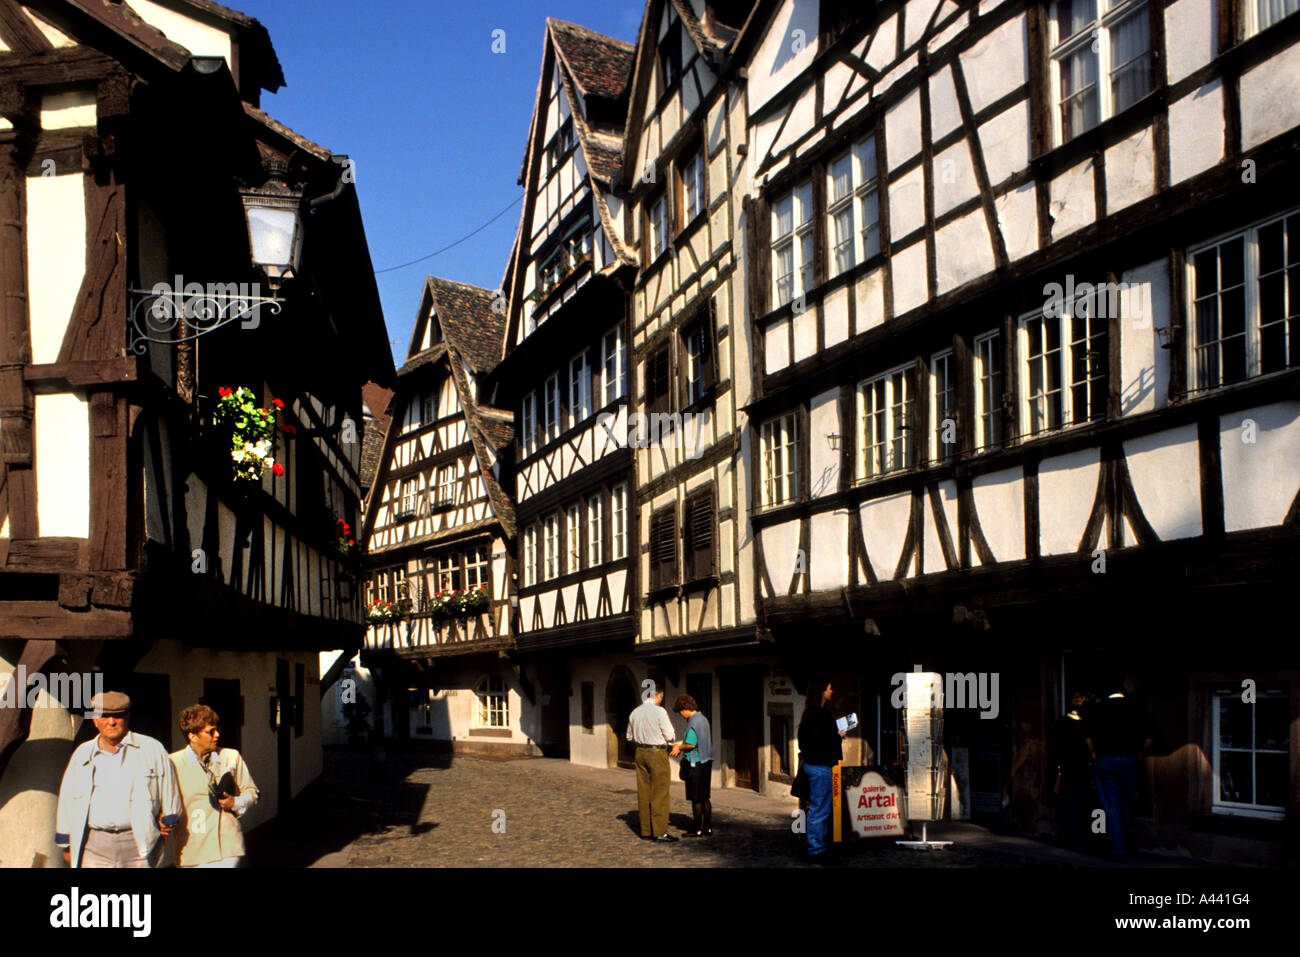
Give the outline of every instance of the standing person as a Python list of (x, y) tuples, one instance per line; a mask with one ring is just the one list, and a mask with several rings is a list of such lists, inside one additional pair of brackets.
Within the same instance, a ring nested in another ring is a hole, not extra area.
[(174, 768), (163, 745), (157, 739), (129, 730), (130, 698), (119, 691), (96, 694), (91, 701), (92, 721), (99, 735), (75, 748), (61, 782), (57, 810), (55, 843), (63, 848), (63, 859), (69, 866), (87, 868), (152, 868), (160, 865), (167, 837), (178, 820), (182, 805)]
[(1086, 717), (1085, 742), (1094, 762), (1099, 802), (1104, 813), (1105, 830), (1109, 844), (1109, 856), (1113, 859), (1122, 859), (1133, 852), (1129, 835), (1133, 801), (1136, 796), (1138, 764), (1152, 743), (1145, 713), (1121, 691), (1117, 691), (1091, 709)]
[(680, 694), (673, 707), (687, 722), (687, 729), (682, 740), (674, 743), (672, 756), (683, 755), (686, 799), (692, 803), (693, 817), (693, 828), (688, 834), (699, 837), (711, 835), (711, 778), (713, 757), (710, 726), (707, 718), (699, 711), (696, 701), (688, 694)]
[(626, 739), (636, 744), (635, 763), (637, 776), (640, 831), (642, 838), (675, 843), (677, 838), (668, 834), (670, 798), (670, 767), (668, 749), (672, 746), (675, 735), (668, 713), (662, 706), (664, 692), (660, 683), (648, 681), (642, 704), (632, 711), (629, 717)]
[(1076, 848), (1082, 846), (1085, 833), (1086, 805), (1087, 796), (1093, 781), (1093, 771), (1089, 748), (1085, 741), (1083, 714), (1090, 698), (1087, 694), (1076, 692), (1072, 695), (1072, 709), (1057, 719), (1049, 734), (1048, 746), (1049, 770), (1053, 777), (1057, 801), (1057, 839), (1062, 846)]
[(240, 754), (232, 748), (220, 748), (219, 715), (207, 705), (198, 704), (186, 708), (180, 714), (179, 725), (189, 742), (188, 747), (171, 754), (186, 812), (180, 843), (179, 866), (186, 867), (230, 868), (239, 866), (246, 851), (238, 818), (258, 801), (259, 792)]
[(829, 709), (833, 693), (831, 681), (818, 677), (810, 685), (803, 715), (798, 732), (798, 742), (800, 754), (800, 769), (806, 771), (809, 793), (809, 808), (806, 827), (807, 856), (820, 864), (829, 860), (826, 850), (826, 838), (832, 807), (832, 767), (842, 761), (842, 740), (847, 732), (839, 731)]

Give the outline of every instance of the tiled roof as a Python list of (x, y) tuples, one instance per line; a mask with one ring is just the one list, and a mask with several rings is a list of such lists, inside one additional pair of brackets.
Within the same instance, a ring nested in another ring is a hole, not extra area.
[(443, 336), (476, 374), (490, 371), (500, 359), (505, 325), (504, 313), (492, 311), (494, 292), (479, 287), (430, 276), (427, 280)]
[(275, 119), (262, 110), (246, 102), (242, 105), (247, 115), (284, 138), (299, 148), (321, 160), (328, 161), (333, 154), (329, 149), (313, 142)]
[(617, 99), (623, 91), (632, 69), (634, 52), (634, 45), (598, 33), (570, 22), (548, 18), (548, 23), (563, 56), (569, 65), (575, 80), (583, 93)]

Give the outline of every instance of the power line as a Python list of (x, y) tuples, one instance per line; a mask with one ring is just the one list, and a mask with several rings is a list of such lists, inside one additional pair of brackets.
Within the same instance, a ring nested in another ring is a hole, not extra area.
[(457, 246), (471, 238), (493, 223), (523, 199), (522, 194), (503, 209), (486, 222), (468, 234), (449, 244), (424, 256), (403, 264), (374, 271), (376, 275), (409, 267), (434, 257)]

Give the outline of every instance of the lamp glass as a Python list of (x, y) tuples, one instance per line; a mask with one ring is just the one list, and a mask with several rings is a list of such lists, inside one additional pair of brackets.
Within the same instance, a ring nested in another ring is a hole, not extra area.
[(294, 270), (297, 250), (297, 233), (300, 226), (299, 214), (294, 209), (248, 206), (247, 214), (253, 261), (271, 276), (283, 275)]

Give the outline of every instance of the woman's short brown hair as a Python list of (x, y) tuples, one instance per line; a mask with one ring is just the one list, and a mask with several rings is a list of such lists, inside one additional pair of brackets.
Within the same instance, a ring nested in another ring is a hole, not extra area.
[(673, 709), (674, 713), (679, 713), (685, 710), (697, 711), (699, 710), (695, 700), (691, 695), (683, 693), (679, 695), (674, 704)]
[(180, 728), (184, 734), (197, 734), (203, 731), (208, 725), (219, 726), (220, 720), (218, 715), (209, 705), (197, 704), (186, 708), (180, 713), (179, 720)]

